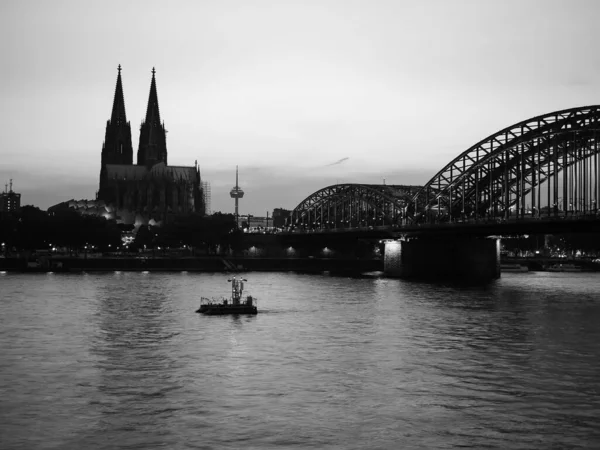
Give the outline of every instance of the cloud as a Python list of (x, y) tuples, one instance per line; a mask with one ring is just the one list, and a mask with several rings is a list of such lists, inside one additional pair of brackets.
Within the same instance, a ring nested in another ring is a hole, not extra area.
[(565, 83), (568, 86), (576, 87), (583, 86), (589, 86), (593, 84), (592, 82), (593, 81), (588, 78), (579, 76), (576, 76), (572, 77), (568, 77)]
[(342, 163), (349, 159), (349, 157), (345, 157), (335, 162), (325, 165), (325, 167), (330, 166), (337, 165)]

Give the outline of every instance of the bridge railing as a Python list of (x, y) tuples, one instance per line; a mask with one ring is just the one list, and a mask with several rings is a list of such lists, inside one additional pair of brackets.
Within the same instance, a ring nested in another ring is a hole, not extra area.
[(580, 213), (573, 211), (563, 215), (554, 215), (550, 216), (542, 215), (533, 215), (506, 217), (467, 217), (451, 220), (416, 221), (399, 224), (372, 226), (347, 226), (335, 228), (323, 228), (317, 227), (299, 226), (283, 228), (279, 233), (286, 234), (322, 234), (355, 232), (400, 231), (404, 229), (413, 229), (418, 228), (429, 229), (433, 229), (437, 227), (446, 227), (450, 226), (455, 227), (479, 225), (506, 225), (529, 222), (534, 222), (543, 221), (548, 223), (557, 222), (591, 220), (600, 220), (600, 210), (593, 212)]

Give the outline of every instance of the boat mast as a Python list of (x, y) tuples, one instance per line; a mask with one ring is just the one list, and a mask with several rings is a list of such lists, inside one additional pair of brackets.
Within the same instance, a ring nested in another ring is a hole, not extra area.
[(248, 281), (242, 278), (238, 279), (234, 276), (231, 280), (227, 280), (232, 283), (232, 296), (231, 294), (233, 304), (239, 304), (240, 301), (242, 297), (243, 289), (243, 281)]

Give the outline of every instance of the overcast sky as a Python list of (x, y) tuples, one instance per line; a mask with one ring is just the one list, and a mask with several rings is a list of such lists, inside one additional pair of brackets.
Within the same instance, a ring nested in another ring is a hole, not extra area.
[(212, 185), (212, 211), (234, 212), (229, 191), (234, 184), (236, 163), (240, 168), (240, 184), (246, 193), (239, 212), (260, 215), (279, 207), (291, 209), (316, 190), (337, 183), (425, 184), (435, 173), (474, 143), (505, 127), (538, 114), (600, 102), (599, 1), (505, 0), (362, 0), (119, 1), (3, 0), (0, 4), (0, 181), (3, 185), (12, 177), (14, 190), (22, 193), (22, 202), (45, 208), (68, 199), (93, 199), (98, 188), (102, 143), (113, 100), (118, 67), (121, 63), (127, 117), (131, 124), (135, 157), (148, 98), (152, 67), (156, 67), (156, 78), (161, 115), (166, 124), (168, 157), (170, 165), (193, 165), (197, 159), (203, 179)]

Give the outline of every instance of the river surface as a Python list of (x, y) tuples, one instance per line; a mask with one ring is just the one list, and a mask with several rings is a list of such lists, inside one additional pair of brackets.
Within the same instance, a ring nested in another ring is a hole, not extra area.
[(465, 288), (373, 277), (358, 278), (290, 273), (247, 273), (246, 293), (259, 297), (258, 316), (203, 316), (194, 313), (201, 296), (229, 295), (225, 274), (112, 272), (99, 274), (0, 274), (0, 449), (435, 449), (553, 449), (600, 448), (600, 273), (543, 273), (507, 274), (487, 287)]

